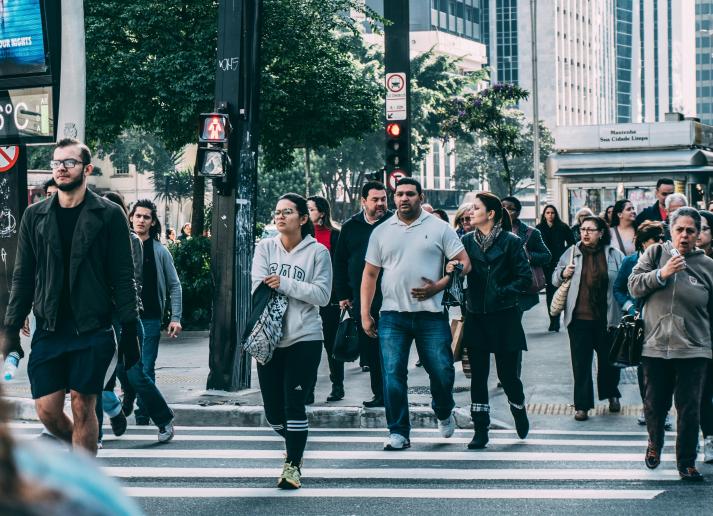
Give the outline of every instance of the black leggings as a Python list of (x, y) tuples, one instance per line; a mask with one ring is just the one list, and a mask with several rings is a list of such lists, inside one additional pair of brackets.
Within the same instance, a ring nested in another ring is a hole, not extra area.
[(308, 423), (305, 407), (305, 401), (308, 394), (313, 389), (322, 351), (322, 341), (302, 341), (285, 348), (277, 348), (269, 362), (264, 365), (257, 364), (258, 376), (267, 422), (278, 434), (285, 438), (287, 456), (286, 461), (296, 465), (301, 463), (308, 436)]
[[(523, 405), (525, 400), (523, 385), (517, 374), (518, 360), (522, 352), (517, 350), (494, 353), (498, 378), (510, 403), (517, 405)], [(490, 368), (490, 359), (491, 353), (487, 351), (473, 350), (469, 347), (467, 351), (471, 369), (471, 400), (474, 405), (489, 405), (488, 380)]]

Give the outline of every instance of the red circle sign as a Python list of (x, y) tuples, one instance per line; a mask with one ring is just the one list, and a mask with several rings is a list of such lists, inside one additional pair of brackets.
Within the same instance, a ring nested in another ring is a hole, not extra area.
[(391, 190), (394, 191), (396, 190), (396, 183), (401, 179), (408, 176), (402, 169), (396, 169), (389, 173), (388, 180), (388, 185)]
[(9, 171), (14, 166), (18, 159), (20, 153), (19, 146), (0, 146), (0, 174)]
[(397, 73), (393, 73), (387, 75), (386, 81), (388, 90), (394, 93), (398, 93), (402, 91), (405, 85), (405, 74)]

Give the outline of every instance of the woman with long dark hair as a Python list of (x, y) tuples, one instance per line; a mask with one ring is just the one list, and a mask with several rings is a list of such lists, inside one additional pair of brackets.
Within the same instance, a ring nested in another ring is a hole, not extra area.
[(332, 289), (332, 269), (329, 251), (313, 237), (314, 227), (310, 218), (306, 198), (294, 193), (288, 193), (279, 198), (273, 214), (278, 235), (261, 240), (256, 247), (252, 268), (252, 285), (253, 293), (263, 283), (288, 298), (287, 308), (282, 321), (282, 336), (270, 360), (256, 367), (263, 399), (266, 420), (277, 433), (285, 439), (286, 455), (282, 474), (278, 481), (278, 488), (295, 489), (301, 487), (301, 469), (303, 455), (307, 440), (308, 424), (305, 407), (306, 397), (313, 387), (321, 355), (324, 336), (318, 307), (328, 305)]
[(610, 225), (610, 229), (612, 245), (617, 248), (626, 256), (636, 253), (635, 243), (636, 231), (636, 211), (634, 205), (627, 199), (617, 200), (613, 208)]
[[(561, 256), (568, 247), (575, 244), (575, 240), (568, 225), (561, 220), (557, 208), (553, 205), (549, 204), (544, 207), (541, 217), (540, 222), (536, 227), (540, 232), (544, 242), (551, 254), (551, 260), (544, 268), (546, 279), (546, 299), (548, 311), (556, 288), (552, 282), (552, 274)], [(548, 331), (558, 332), (560, 328), (560, 316), (550, 316), (550, 322)]]
[(619, 324), (621, 317), (621, 309), (613, 294), (613, 286), (624, 255), (611, 245), (609, 228), (603, 218), (591, 216), (583, 219), (580, 226), (581, 241), (562, 255), (552, 277), (553, 286), (559, 287), (565, 279), (571, 278), (564, 314), (564, 323), (568, 330), (574, 379), (574, 396), (575, 418), (578, 422), (588, 420), (588, 411), (594, 407), (592, 368), (593, 355), (596, 350), (598, 363), (597, 378), (598, 396), (600, 400), (608, 399), (610, 412), (619, 412), (621, 395), (618, 389), (620, 370), (610, 365), (608, 359), (611, 346), (610, 330)]
[[(320, 316), (322, 320), (324, 336), (324, 345), (327, 355), (331, 381), (332, 385), (330, 394), (326, 397), (328, 402), (344, 399), (344, 363), (333, 358), (332, 354), (340, 316), (339, 301), (333, 288), (329, 304), (320, 308)], [(309, 215), (315, 229), (315, 237), (317, 241), (328, 249), (333, 264), (340, 232), (331, 218), (331, 207), (327, 199), (321, 196), (312, 196), (307, 199)], [(314, 403), (314, 388), (307, 399), (307, 404)]]
[[(517, 373), (518, 359), (521, 352), (527, 349), (525, 335), (521, 321), (522, 316), (519, 306), (519, 297), (532, 283), (532, 274), (520, 238), (511, 232), (511, 221), (499, 198), (492, 193), (482, 192), (477, 194), (473, 206), (472, 217), (474, 231), (463, 237), (462, 241), (473, 266), (467, 276), (468, 284), (466, 300), (464, 339), (472, 371), (471, 384), (471, 415), (473, 419), (475, 432), (472, 440), (468, 445), (468, 449), (480, 449), (485, 447), (488, 441), (489, 415), (490, 409), (487, 385), (491, 356), (495, 356), (498, 377), (508, 399), (519, 437), (524, 439), (529, 431), (529, 423), (526, 411), (523, 385)], [(449, 265), (446, 272), (452, 272), (453, 267)]]

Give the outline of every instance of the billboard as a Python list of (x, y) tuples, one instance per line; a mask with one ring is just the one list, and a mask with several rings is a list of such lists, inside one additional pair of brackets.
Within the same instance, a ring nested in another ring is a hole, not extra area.
[(40, 0), (2, 0), (0, 4), (0, 77), (4, 78), (18, 75), (43, 74), (48, 72), (48, 66), (43, 18)]

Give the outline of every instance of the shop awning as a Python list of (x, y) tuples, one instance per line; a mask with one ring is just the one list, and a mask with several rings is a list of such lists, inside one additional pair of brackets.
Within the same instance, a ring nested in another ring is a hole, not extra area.
[(656, 151), (616, 152), (566, 153), (552, 154), (547, 161), (547, 171), (558, 176), (599, 175), (609, 175), (618, 173), (631, 174), (672, 174), (713, 173), (713, 152), (700, 149), (682, 149), (678, 150)]

